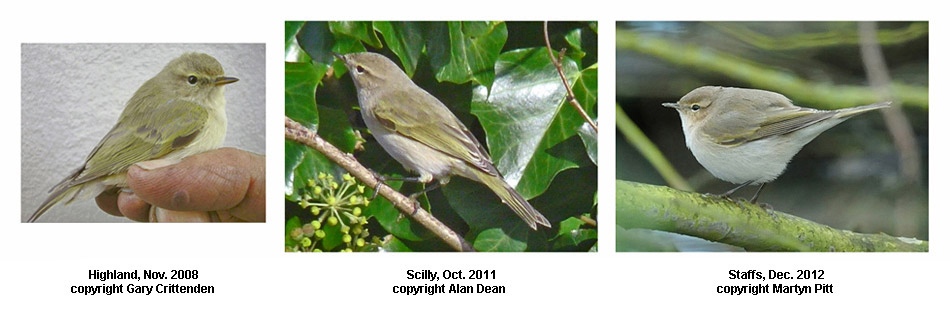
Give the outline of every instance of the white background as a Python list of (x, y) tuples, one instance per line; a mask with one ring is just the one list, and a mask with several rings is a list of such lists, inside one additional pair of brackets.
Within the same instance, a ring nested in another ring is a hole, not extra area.
[[(153, 1), (138, 8), (131, 2), (94, 4), (92, 0), (51, 4), (7, 2), (2, 10), (3, 40), (0, 54), (2, 149), (12, 152), (4, 160), (3, 204), (10, 212), (0, 220), (2, 323), (252, 323), (529, 323), (782, 323), (939, 323), (946, 320), (947, 260), (946, 208), (939, 206), (946, 175), (945, 128), (931, 128), (930, 167), (932, 190), (930, 254), (679, 253), (614, 253), (614, 91), (614, 24), (615, 20), (931, 20), (931, 86), (939, 92), (946, 88), (947, 12), (931, 1), (869, 1), (839, 4), (831, 1), (764, 2), (760, 1), (621, 1), (543, 2), (543, 6), (510, 1), (433, 2), (389, 1), (222, 2), (211, 6), (199, 1)], [(463, 19), (549, 20), (600, 20), (600, 122), (605, 131), (600, 136), (600, 253), (467, 254), (441, 253), (394, 254), (283, 254), (282, 141), (284, 20), (329, 20), (327, 19), (432, 20)], [(20, 224), (20, 187), (20, 44), (36, 42), (212, 42), (267, 43), (267, 114), (268, 224)], [(68, 293), (70, 285), (99, 284), (85, 279), (89, 269), (198, 269), (201, 283), (216, 286), (215, 295), (141, 295), (85, 296)], [(716, 285), (742, 285), (746, 282), (726, 280), (728, 269), (786, 270), (822, 269), (835, 294), (731, 296), (715, 294)], [(494, 269), (506, 295), (401, 296), (392, 293), (392, 285), (424, 283), (405, 279), (406, 269)], [(948, 119), (938, 101), (930, 118), (938, 123)]]

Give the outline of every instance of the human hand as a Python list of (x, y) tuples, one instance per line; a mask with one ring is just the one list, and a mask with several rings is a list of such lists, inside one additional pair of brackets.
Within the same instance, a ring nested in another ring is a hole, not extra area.
[[(212, 221), (231, 222), (240, 221), (263, 222), (265, 218), (265, 157), (233, 148), (222, 148), (187, 157), (179, 162), (164, 160), (156, 160), (137, 163), (128, 169), (127, 182), (131, 193), (124, 191), (105, 192), (96, 198), (96, 202), (103, 211), (116, 216), (125, 216), (132, 220), (144, 222), (207, 222)], [(156, 209), (150, 214), (153, 204)]]

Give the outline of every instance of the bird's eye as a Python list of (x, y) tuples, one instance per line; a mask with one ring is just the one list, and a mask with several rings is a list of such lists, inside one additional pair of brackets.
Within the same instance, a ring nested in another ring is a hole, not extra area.
[(365, 70), (363, 66), (359, 65), (356, 67), (356, 71), (361, 74), (365, 72)]
[(198, 81), (198, 79), (196, 76), (192, 75), (190, 76), (188, 76), (187, 80), (189, 84), (195, 85)]
[(693, 111), (697, 111), (701, 109), (700, 105), (696, 104), (694, 104), (690, 107)]

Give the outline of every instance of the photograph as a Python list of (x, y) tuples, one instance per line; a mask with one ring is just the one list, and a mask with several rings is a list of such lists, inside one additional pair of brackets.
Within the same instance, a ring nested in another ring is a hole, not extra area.
[(616, 27), (616, 137), (616, 250), (623, 252), (728, 251), (925, 252), (929, 250), (928, 196), (929, 120), (928, 80), (929, 22), (770, 21), (766, 22), (718, 21), (652, 21), (618, 22)]
[(413, 252), (450, 251), (508, 252), (597, 252), (597, 93), (598, 63), (596, 22), (512, 22), (490, 21), (437, 22), (365, 21), (286, 21), (285, 32), (285, 252)]
[(264, 222), (265, 192), (264, 44), (131, 44), (55, 44), (24, 43), (21, 47), (21, 223), (178, 222)]

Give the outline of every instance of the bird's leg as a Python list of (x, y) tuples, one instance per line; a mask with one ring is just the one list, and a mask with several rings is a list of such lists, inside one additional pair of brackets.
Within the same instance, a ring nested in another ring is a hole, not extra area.
[(438, 188), (448, 183), (450, 179), (447, 177), (430, 183), (426, 185), (422, 191), (411, 194), (409, 198), (415, 201), (413, 213), (411, 214), (415, 214), (416, 210), (422, 206), (417, 199), (421, 195)]
[(419, 192), (413, 193), (408, 197), (411, 199), (415, 200), (421, 195), (438, 188), (445, 184), (446, 183), (444, 183), (440, 181), (435, 181), (437, 182), (432, 182), (427, 185), (426, 186), (423, 190)]
[(378, 182), (374, 189), (373, 196), (369, 199), (372, 200), (377, 197), (379, 190), (384, 183), (391, 180), (396, 181), (412, 182), (419, 183), (427, 183), (421, 176), (411, 177), (392, 177), (377, 173), (374, 170), (374, 176), (377, 178)]
[(736, 192), (738, 190), (752, 183), (753, 181), (749, 180), (751, 181), (749, 181), (738, 186), (724, 193), (715, 196), (717, 196), (723, 198), (729, 199), (731, 200), (730, 196)]
[[(777, 217), (774, 212), (774, 208), (770, 205), (767, 203), (758, 203), (758, 207), (759, 206), (768, 212), (773, 218)], [(751, 203), (755, 204), (758, 197), (760, 193), (764, 187), (767, 183), (764, 183), (760, 185), (760, 186), (753, 196), (750, 202)]]
[(750, 201), (750, 203), (756, 203), (756, 201), (760, 193), (764, 187), (767, 183), (762, 183), (753, 196)]

